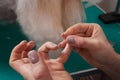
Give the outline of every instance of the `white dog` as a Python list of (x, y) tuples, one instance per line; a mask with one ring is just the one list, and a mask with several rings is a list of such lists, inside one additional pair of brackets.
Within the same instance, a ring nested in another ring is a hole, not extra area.
[[(1, 3), (0, 4), (3, 4), (8, 6), (8, 8), (15, 10), (15, 11), (17, 15), (17, 19), (21, 26), (23, 31), (28, 37), (30, 40), (34, 40), (36, 43), (37, 47), (39, 47), (39, 46), (47, 41), (51, 41), (57, 44), (63, 39), (60, 36), (60, 34), (66, 30), (66, 29), (72, 25), (83, 21), (84, 17), (84, 13), (81, 2), (80, 0), (0, 0)], [(54, 55), (53, 53), (52, 57), (56, 57), (55, 53)], [(6, 2), (5, 4), (3, 3)]]
[[(66, 30), (66, 29), (72, 25), (80, 22), (83, 21), (84, 13), (83, 8), (82, 10), (82, 5), (80, 0), (17, 0), (16, 10), (17, 16), (18, 21), (22, 27), (23, 32), (28, 36), (30, 40), (34, 40), (36, 43), (38, 48), (41, 44), (42, 44), (46, 42), (47, 41), (51, 41), (55, 43), (59, 43), (61, 40), (60, 34)], [(56, 57), (55, 53), (54, 55), (53, 53), (52, 57)]]
[(17, 4), (17, 8), (16, 13), (17, 11), (18, 20), (22, 27), (24, 32), (26, 33), (31, 40), (35, 40), (38, 44), (36, 45), (39, 45), (41, 41), (42, 43), (47, 41), (58, 42), (59, 42), (60, 35), (65, 29), (74, 24), (82, 21), (83, 17), (83, 13), (82, 6), (80, 0), (48, 0), (18, 0)]

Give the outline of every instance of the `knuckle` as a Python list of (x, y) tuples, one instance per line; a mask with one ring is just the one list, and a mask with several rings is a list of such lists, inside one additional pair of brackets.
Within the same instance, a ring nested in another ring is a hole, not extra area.
[(91, 23), (92, 26), (100, 28), (100, 25), (96, 23)]

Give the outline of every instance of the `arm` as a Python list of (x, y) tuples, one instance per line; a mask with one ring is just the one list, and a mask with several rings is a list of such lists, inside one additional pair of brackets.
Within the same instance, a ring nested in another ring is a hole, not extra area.
[(112, 55), (110, 61), (108, 58), (106, 61), (107, 64), (103, 64), (103, 65), (97, 67), (100, 69), (104, 72), (113, 80), (119, 80), (120, 78), (120, 55), (117, 55), (119, 54), (113, 51), (112, 54), (116, 54), (116, 55), (114, 58)]

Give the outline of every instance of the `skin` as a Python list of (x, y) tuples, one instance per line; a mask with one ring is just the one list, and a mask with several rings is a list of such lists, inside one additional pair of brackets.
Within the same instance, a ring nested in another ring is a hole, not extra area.
[[(10, 66), (23, 76), (25, 79), (26, 80), (72, 80), (71, 76), (66, 72), (64, 68), (64, 64), (68, 58), (71, 51), (71, 47), (67, 44), (65, 48), (61, 53), (59, 57), (56, 59), (50, 59), (48, 55), (48, 52), (51, 50), (57, 50), (58, 48), (59, 47), (55, 44), (51, 42), (47, 42), (41, 46), (38, 50), (39, 51), (34, 51), (34, 54), (33, 54), (30, 52), (31, 50), (34, 46), (34, 42), (33, 41), (27, 42), (28, 41), (23, 41), (20, 43), (13, 49), (11, 54), (9, 64), (10, 62)], [(32, 57), (32, 59), (30, 58), (34, 55), (37, 59), (33, 59)], [(36, 61), (31, 61), (34, 60)]]
[(59, 45), (62, 47), (65, 47), (66, 43), (67, 43), (75, 49), (73, 50), (76, 50), (80, 55), (81, 56), (89, 63), (94, 66), (100, 69), (106, 73), (111, 79), (115, 80), (119, 80), (120, 78), (120, 55), (117, 54), (114, 50), (111, 45), (106, 38), (103, 31), (102, 31), (101, 27), (97, 24), (93, 24), (79, 23), (80, 24), (75, 24), (77, 25), (72, 26), (67, 30), (63, 33), (60, 35), (66, 40), (62, 41)]
[(34, 63), (34, 64), (30, 62), (34, 62), (26, 56), (26, 52), (27, 53), (33, 48), (34, 44), (33, 42), (28, 42), (24, 41), (19, 44), (13, 49), (10, 59), (10, 65), (17, 71), (27, 80), (41, 80), (39, 79), (46, 80), (72, 80), (72, 79), (68, 73), (64, 70), (64, 64), (68, 58), (72, 48), (78, 52), (87, 62), (96, 67), (100, 69), (106, 73), (112, 80), (119, 80), (120, 78), (119, 73), (120, 75), (120, 68), (119, 70), (120, 64), (120, 55), (117, 54), (114, 50), (111, 45), (106, 38), (101, 28), (98, 24), (89, 24), (82, 23), (72, 26), (62, 34), (60, 35), (65, 39), (59, 44), (59, 48), (60, 47), (65, 49), (62, 51), (60, 56), (56, 59), (50, 59), (48, 55), (48, 52), (51, 50), (57, 50), (58, 48), (58, 46), (54, 44), (50, 42), (48, 42), (42, 45), (36, 52), (38, 56), (39, 57), (38, 62)]

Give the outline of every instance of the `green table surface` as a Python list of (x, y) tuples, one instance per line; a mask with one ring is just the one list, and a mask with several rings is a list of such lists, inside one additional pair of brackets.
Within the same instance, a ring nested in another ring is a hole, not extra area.
[[(28, 40), (26, 36), (23, 34), (19, 25), (19, 24), (16, 23), (12, 24), (8, 24), (10, 23), (3, 25), (0, 24), (0, 80), (23, 80), (22, 76), (20, 75), (11, 68), (8, 63), (12, 48), (21, 41), (24, 40)], [(114, 46), (113, 47), (115, 48), (116, 52), (120, 53), (120, 25), (118, 24), (104, 24), (98, 19), (98, 15), (102, 14), (103, 13), (98, 7), (94, 6), (90, 7), (86, 9), (85, 10), (87, 17), (87, 23), (97, 23), (101, 25), (109, 41), (113, 43)], [(74, 72), (87, 70), (92, 68), (94, 67), (90, 65), (79, 56), (78, 55), (77, 53), (73, 52), (72, 53), (69, 59), (65, 65), (66, 70), (70, 73), (74, 73)]]

